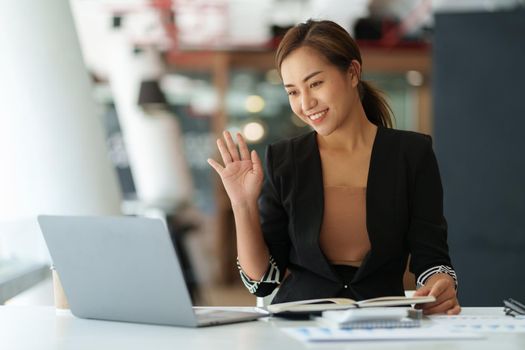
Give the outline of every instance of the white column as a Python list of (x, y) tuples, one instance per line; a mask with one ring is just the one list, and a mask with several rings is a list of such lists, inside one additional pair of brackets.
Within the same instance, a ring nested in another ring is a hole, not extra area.
[(121, 201), (119, 187), (114, 171), (107, 157), (103, 127), (95, 108), (90, 80), (81, 55), (80, 48), (68, 1), (60, 0), (35, 1), (31, 0), (0, 0), (0, 225), (9, 223), (7, 231), (18, 231), (11, 225), (15, 221), (25, 227), (35, 227), (27, 221), (33, 222), (37, 214), (119, 214)]
[(138, 55), (133, 55), (133, 47), (123, 32), (117, 31), (111, 35), (111, 52), (109, 66), (109, 79), (130, 163), (138, 198), (146, 206), (162, 209), (169, 212), (182, 202), (191, 199), (193, 187), (188, 165), (186, 161), (183, 147), (181, 131), (175, 116), (166, 111), (146, 112), (137, 104), (140, 84), (143, 79), (153, 79), (161, 76), (163, 69), (159, 54), (152, 49), (147, 49)]

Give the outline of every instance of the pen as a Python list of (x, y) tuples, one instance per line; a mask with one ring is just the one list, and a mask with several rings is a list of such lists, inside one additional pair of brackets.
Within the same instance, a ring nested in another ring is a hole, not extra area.
[(519, 318), (525, 318), (525, 306), (521, 303), (511, 298), (504, 300), (503, 301), (503, 302), (505, 306), (504, 310), (506, 315), (508, 315)]
[(518, 301), (511, 298), (509, 298), (508, 301), (514, 305), (518, 307), (523, 311), (525, 311), (525, 305), (519, 302)]

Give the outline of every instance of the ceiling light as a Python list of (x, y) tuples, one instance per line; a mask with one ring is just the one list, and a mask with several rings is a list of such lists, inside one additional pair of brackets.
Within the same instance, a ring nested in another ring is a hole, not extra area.
[(245, 107), (248, 112), (253, 113), (257, 113), (261, 112), (264, 108), (265, 107), (265, 103), (264, 99), (260, 96), (256, 95), (251, 95), (246, 98), (245, 103)]
[(251, 143), (254, 143), (260, 141), (265, 135), (265, 129), (261, 122), (257, 121), (253, 121), (248, 123), (244, 125), (243, 130), (243, 134), (247, 141)]
[(406, 78), (408, 83), (413, 86), (419, 86), (423, 85), (424, 79), (423, 74), (420, 72), (415, 70), (411, 70), (406, 73)]

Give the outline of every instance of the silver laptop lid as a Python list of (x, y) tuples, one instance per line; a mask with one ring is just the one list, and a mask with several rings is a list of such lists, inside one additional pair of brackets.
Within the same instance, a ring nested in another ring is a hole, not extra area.
[(123, 321), (196, 327), (197, 322), (179, 263), (167, 230), (163, 222), (158, 219), (127, 217), (83, 217), (61, 216), (39, 216), (38, 221), (51, 256), (64, 288), (72, 312), (76, 317)]

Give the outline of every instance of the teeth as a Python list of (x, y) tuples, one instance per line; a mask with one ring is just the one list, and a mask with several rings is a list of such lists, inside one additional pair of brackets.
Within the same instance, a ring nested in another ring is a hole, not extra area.
[(308, 117), (312, 120), (316, 120), (323, 116), (326, 112), (328, 110), (323, 110), (325, 111), (322, 111), (318, 113), (311, 115)]

